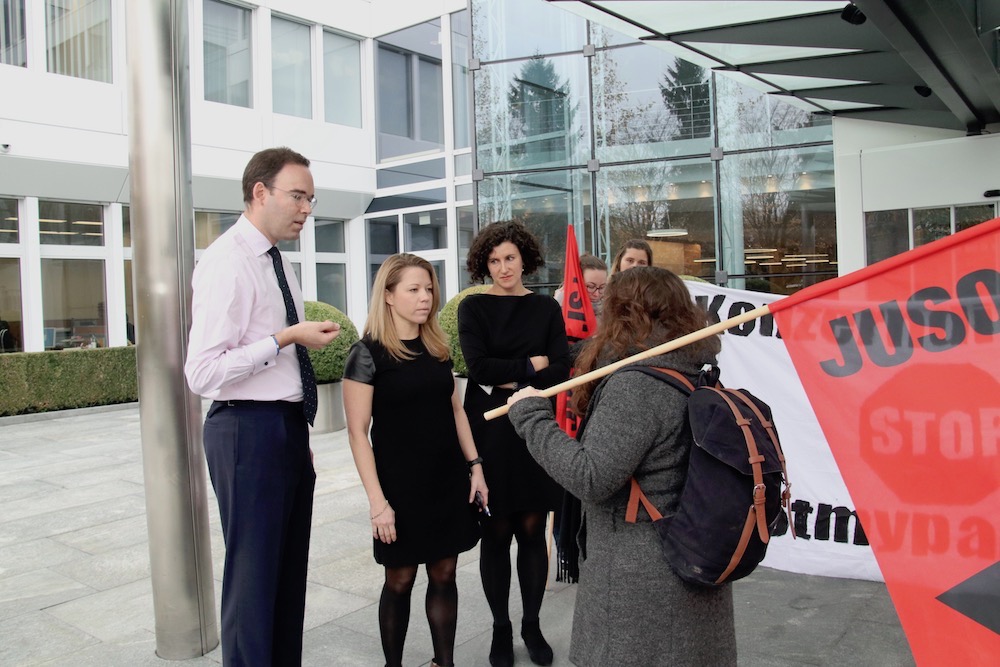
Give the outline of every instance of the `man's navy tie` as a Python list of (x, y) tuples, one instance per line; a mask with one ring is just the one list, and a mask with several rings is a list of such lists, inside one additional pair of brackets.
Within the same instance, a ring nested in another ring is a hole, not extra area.
[[(295, 343), (296, 353), (299, 363), (302, 383), (303, 399), (303, 410), (309, 425), (313, 424), (317, 409), (317, 388), (314, 371), (306, 347)], [(280, 253), (277, 248), (272, 246), (267, 252), (271, 256), (279, 286), (282, 292), (286, 309), (286, 315), (289, 325), (297, 324), (299, 320), (284, 270)]]

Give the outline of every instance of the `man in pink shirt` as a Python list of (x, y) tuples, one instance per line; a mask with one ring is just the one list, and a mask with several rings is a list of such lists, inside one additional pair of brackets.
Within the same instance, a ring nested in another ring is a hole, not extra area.
[(335, 322), (305, 322), (301, 291), (290, 265), (275, 247), (280, 240), (297, 240), (316, 202), (308, 159), (287, 148), (271, 148), (256, 153), (245, 168), (242, 184), (245, 209), (241, 219), (207, 248), (193, 274), (192, 324), (185, 372), (191, 391), (213, 400), (204, 425), (204, 444), (211, 480), (217, 496), (226, 546), (221, 625), (223, 664), (236, 666), (301, 664), (307, 564), (315, 477), (308, 428), (315, 414), (315, 380), (306, 348), (322, 348), (340, 333)]

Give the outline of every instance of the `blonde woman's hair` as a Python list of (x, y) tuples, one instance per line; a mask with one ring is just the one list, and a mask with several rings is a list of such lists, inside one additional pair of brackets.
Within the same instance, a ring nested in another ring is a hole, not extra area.
[(442, 362), (449, 358), (449, 350), (446, 337), (439, 324), (437, 315), (441, 301), (440, 289), (437, 277), (432, 265), (425, 259), (409, 253), (391, 255), (380, 267), (374, 280), (370, 310), (364, 328), (364, 334), (381, 344), (393, 358), (401, 361), (415, 359), (415, 354), (406, 347), (398, 336), (392, 317), (392, 312), (385, 300), (386, 294), (396, 288), (401, 281), (403, 272), (408, 268), (413, 267), (424, 269), (429, 274), (432, 284), (432, 294), (431, 313), (427, 321), (419, 326), (419, 337), (430, 354)]

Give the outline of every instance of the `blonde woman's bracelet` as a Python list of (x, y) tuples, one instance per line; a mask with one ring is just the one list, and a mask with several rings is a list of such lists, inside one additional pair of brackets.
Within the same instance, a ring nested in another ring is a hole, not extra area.
[(370, 519), (374, 521), (376, 519), (384, 513), (389, 507), (389, 502), (390, 501), (386, 500), (385, 506), (377, 513), (371, 516), (370, 515)]

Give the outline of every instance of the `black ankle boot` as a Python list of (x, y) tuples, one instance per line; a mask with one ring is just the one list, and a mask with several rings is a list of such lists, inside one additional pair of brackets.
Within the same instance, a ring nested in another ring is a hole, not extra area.
[(552, 664), (553, 660), (553, 651), (543, 636), (541, 632), (538, 619), (530, 622), (526, 621), (522, 621), (521, 630), (521, 635), (529, 654), (530, 659), (537, 665), (547, 666)]
[(489, 657), (489, 662), (492, 667), (513, 667), (514, 662), (512, 632), (512, 627), (510, 621), (502, 624), (494, 624), (492, 642)]

